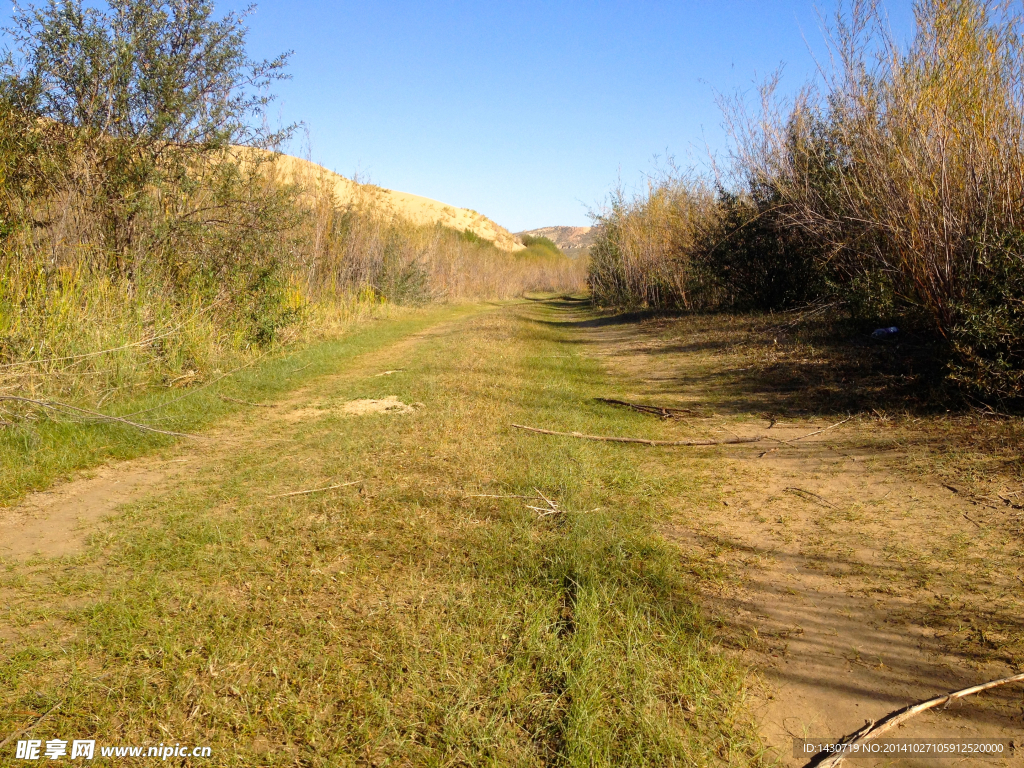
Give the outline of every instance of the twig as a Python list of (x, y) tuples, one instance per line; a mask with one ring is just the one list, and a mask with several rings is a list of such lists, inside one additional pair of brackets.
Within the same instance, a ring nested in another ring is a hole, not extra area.
[(554, 502), (546, 497), (539, 489), (535, 487), (535, 492), (539, 494), (549, 506), (551, 508), (557, 510), (559, 506)]
[(328, 487), (304, 490), (296, 491), (268, 496), (267, 499), (272, 499), (311, 494), (330, 490), (353, 485), (363, 482), (363, 479), (334, 485)]
[(0, 396), (1, 401), (11, 401), (27, 403), (42, 408), (57, 411), (71, 411), (85, 414), (102, 421), (121, 423), (145, 431), (172, 436), (187, 437), (197, 439), (204, 439), (197, 435), (157, 429), (153, 427), (119, 417), (111, 416), (95, 411), (80, 408), (55, 401), (45, 401), (13, 396)]
[(206, 383), (191, 389), (184, 394), (161, 403), (155, 406), (130, 413), (128, 416), (134, 416), (162, 409), (176, 402), (193, 396), (201, 391), (210, 387), (228, 377), (242, 370), (251, 366), (267, 357), (271, 353), (268, 351), (244, 364)]
[(48, 711), (37, 718), (34, 722), (18, 731), (14, 732), (9, 735), (2, 741), (0, 741), (0, 750), (19, 736), (29, 731), (35, 727), (62, 705), (64, 701), (60, 701), (52, 707)]
[(221, 394), (220, 399), (227, 401), (250, 406), (268, 408), (273, 408), (278, 407), (274, 404), (260, 404), (229, 397)]
[(542, 434), (605, 442), (616, 442), (641, 444), (651, 446), (701, 446), (746, 443), (757, 442), (765, 438), (761, 436), (749, 438), (738, 437), (721, 440), (698, 440), (680, 441), (652, 440), (637, 438), (588, 435), (576, 432), (564, 432), (547, 430), (516, 424), (510, 424), (515, 428)]
[(997, 496), (1007, 505), (1014, 509), (1024, 510), (1024, 505), (1012, 503), (1009, 498), (997, 492)]
[(805, 439), (809, 437), (817, 435), (842, 425), (848, 422), (855, 417), (851, 416), (843, 420), (827, 427), (789, 440), (784, 440), (775, 438), (771, 438), (783, 443), (790, 443)]
[(966, 512), (963, 512), (962, 515), (967, 520), (975, 525), (980, 528), (983, 527), (982, 525), (968, 516)]
[(540, 512), (540, 517), (550, 516), (562, 512), (558, 509), (544, 508), (525, 504), (526, 508)]
[(514, 499), (536, 500), (543, 498), (539, 496), (513, 495), (478, 494), (470, 494), (466, 497), (473, 498), (491, 498)]
[(664, 419), (672, 418), (679, 414), (699, 415), (698, 412), (691, 409), (648, 405), (607, 398), (595, 398), (596, 401), (614, 405), (620, 405), (641, 412), (660, 416)]
[[(1024, 672), (1011, 676), (957, 691), (893, 712), (878, 720), (869, 722), (862, 728), (839, 743), (852, 745), (872, 740), (917, 715), (940, 705), (944, 706), (955, 700), (1011, 683), (1024, 681)], [(819, 763), (812, 760), (808, 765), (815, 765), (819, 768), (834, 768), (844, 760), (848, 753), (844, 751), (835, 754)]]
[(815, 493), (796, 487), (787, 487), (783, 491), (799, 494), (801, 494), (812, 497), (834, 509), (838, 509), (837, 506)]

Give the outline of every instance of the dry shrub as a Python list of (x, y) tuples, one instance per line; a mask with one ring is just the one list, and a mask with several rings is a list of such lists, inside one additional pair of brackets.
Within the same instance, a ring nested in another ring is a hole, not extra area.
[(504, 251), (470, 232), (461, 232), (438, 225), (414, 224), (378, 201), (377, 189), (369, 184), (357, 187), (351, 199), (341, 204), (335, 197), (332, 182), (311, 163), (292, 180), (306, 214), (296, 238), (295, 273), (306, 295), (318, 301), (331, 301), (333, 297), (367, 288), (388, 301), (399, 304), (512, 298), (531, 291), (572, 291), (582, 289), (585, 263), (534, 248), (513, 252)]
[(44, 173), (50, 194), (8, 195), (5, 221), (11, 222), (0, 247), (0, 386), (29, 395), (45, 394), (102, 403), (148, 385), (184, 386), (202, 381), (269, 347), (338, 332), (368, 313), (379, 314), (389, 305), (509, 298), (531, 291), (579, 290), (583, 285), (583, 263), (526, 250), (511, 254), (471, 235), (439, 227), (413, 224), (376, 204), (371, 188), (342, 206), (316, 178), (280, 179), (273, 154), (260, 153), (258, 162), (240, 161), (236, 154), (212, 156), (192, 165), (194, 183), (186, 189), (151, 188), (134, 221), (131, 244), (112, 253), (107, 246), (92, 187), (80, 182), (82, 174)]
[(620, 188), (614, 193), (608, 209), (597, 218), (598, 238), (591, 248), (588, 281), (594, 300), (600, 304), (628, 307), (677, 308), (697, 310), (706, 308), (710, 300), (699, 264), (699, 255), (710, 232), (715, 229), (718, 213), (713, 194), (703, 177), (690, 173), (670, 173), (655, 181), (650, 181), (646, 190), (630, 199)]
[(712, 182), (695, 176), (658, 183), (632, 201), (617, 194), (608, 214), (598, 219), (602, 232), (589, 278), (596, 297), (604, 303), (703, 310), (727, 307), (774, 309), (819, 298), (846, 304), (863, 323), (895, 323), (942, 342), (948, 375), (966, 392), (1004, 401), (1024, 399), (1024, 45), (1019, 4), (974, 0), (920, 0), (915, 3), (916, 35), (906, 48), (894, 38), (877, 3), (857, 0), (839, 10), (829, 31), (833, 56), (820, 85), (806, 87), (792, 101), (777, 99), (778, 76), (764, 84), (759, 111), (751, 116), (739, 101), (722, 103), (735, 141), (731, 165)]
[(908, 49), (899, 47), (876, 4), (860, 1), (838, 16), (832, 34), (835, 67), (827, 73), (824, 91), (805, 90), (785, 120), (773, 112), (741, 142), (741, 159), (748, 176), (775, 189), (787, 204), (792, 225), (810, 233), (823, 244), (836, 291), (864, 316), (891, 318), (947, 340), (953, 376), (962, 385), (983, 395), (1014, 399), (1024, 395), (1024, 240), (1024, 59), (1019, 10), (1015, 5), (974, 0), (923, 0), (915, 4), (917, 32)]

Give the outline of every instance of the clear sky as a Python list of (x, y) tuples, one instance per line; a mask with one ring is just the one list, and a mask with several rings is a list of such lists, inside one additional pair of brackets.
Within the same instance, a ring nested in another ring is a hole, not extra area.
[[(673, 155), (684, 166), (726, 146), (715, 94), (746, 89), (784, 63), (786, 87), (795, 88), (815, 72), (811, 50), (824, 50), (818, 12), (812, 0), (629, 2), (560, 2), (556, 0), (420, 0), (262, 0), (250, 21), (252, 54), (264, 58), (292, 48), (291, 81), (279, 84), (277, 115), (283, 122), (302, 121), (308, 126), (313, 159), (340, 173), (479, 211), (514, 231), (550, 225), (588, 225), (588, 211), (600, 205), (619, 178), (629, 187), (655, 168), (655, 157)], [(910, 0), (890, 0), (888, 7), (894, 28), (910, 29)], [(218, 8), (242, 7), (242, 2), (222, 2)], [(4, 3), (0, 22), (6, 23), (10, 5)]]

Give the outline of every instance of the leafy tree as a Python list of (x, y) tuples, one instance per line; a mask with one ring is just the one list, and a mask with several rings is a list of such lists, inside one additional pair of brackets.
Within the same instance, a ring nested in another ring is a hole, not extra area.
[(162, 197), (180, 198), (173, 188), (186, 192), (207, 174), (209, 163), (225, 162), (231, 145), (268, 148), (284, 140), (293, 129), (268, 130), (266, 110), (272, 100), (267, 88), (283, 77), (289, 53), (270, 60), (254, 61), (246, 54), (246, 18), (253, 9), (216, 18), (211, 0), (107, 0), (98, 8), (78, 0), (51, 0), (46, 6), (17, 6), (8, 33), (17, 49), (0, 62), (0, 94), (21, 114), (55, 125), (75, 162), (68, 163), (69, 183), (92, 195), (106, 248), (117, 266), (125, 268), (127, 252), (138, 238), (137, 219)]

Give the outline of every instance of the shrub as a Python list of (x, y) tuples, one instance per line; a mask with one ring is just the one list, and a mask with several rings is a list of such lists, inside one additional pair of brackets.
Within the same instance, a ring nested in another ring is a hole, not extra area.
[(918, 32), (906, 51), (896, 43), (875, 4), (855, 4), (848, 14), (838, 16), (834, 33), (836, 67), (828, 76), (823, 98), (808, 96), (797, 103), (784, 126), (776, 122), (765, 137), (772, 150), (760, 154), (749, 146), (744, 156), (754, 177), (772, 181), (788, 204), (794, 223), (821, 240), (841, 288), (857, 307), (892, 312), (947, 342), (958, 379), (994, 396), (1020, 395), (1021, 354), (1010, 339), (1024, 337), (1018, 309), (1021, 299), (1019, 234), (1024, 210), (1024, 52), (1017, 8), (981, 0), (922, 0), (914, 5)]

